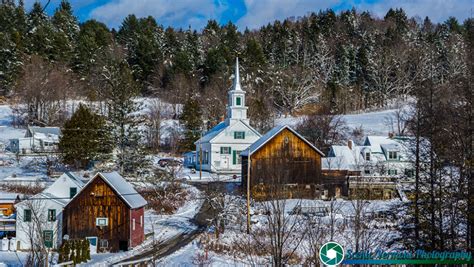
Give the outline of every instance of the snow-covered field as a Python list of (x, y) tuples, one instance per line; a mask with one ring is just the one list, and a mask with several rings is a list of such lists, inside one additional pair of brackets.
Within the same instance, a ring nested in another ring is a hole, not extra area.
[[(387, 121), (391, 118), (395, 119), (395, 113), (398, 109), (391, 109), (387, 110), (364, 113), (357, 114), (353, 114), (341, 115), (350, 131), (351, 130), (362, 127), (365, 135), (380, 135), (387, 136), (389, 132), (393, 131), (391, 126), (387, 125)], [(277, 118), (275, 124), (278, 125), (287, 125), (294, 126), (303, 120), (303, 117), (288, 117), (284, 118)]]

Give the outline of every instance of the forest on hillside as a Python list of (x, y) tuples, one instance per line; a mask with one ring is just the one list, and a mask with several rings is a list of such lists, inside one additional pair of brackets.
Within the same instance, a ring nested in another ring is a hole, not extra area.
[(170, 103), (196, 102), (204, 120), (216, 124), (225, 113), (226, 92), (230, 86), (235, 56), (241, 59), (243, 85), (248, 92), (249, 113), (256, 128), (263, 131), (271, 127), (271, 119), (276, 116), (317, 112), (337, 114), (372, 108), (382, 108), (396, 99), (401, 100), (414, 96), (421, 84), (428, 81), (447, 87), (461, 79), (467, 79), (473, 24), (473, 18), (460, 23), (453, 17), (440, 24), (431, 22), (429, 18), (409, 18), (402, 9), (390, 9), (382, 19), (367, 13), (348, 10), (337, 14), (331, 10), (320, 11), (306, 16), (273, 22), (256, 30), (239, 31), (232, 21), (223, 26), (211, 19), (203, 30), (166, 28), (152, 17), (138, 18), (132, 14), (125, 18), (119, 29), (110, 29), (100, 21), (90, 20), (79, 23), (68, 1), (62, 1), (52, 16), (48, 16), (38, 1), (28, 11), (20, 1), (20, 5), (1, 5), (0, 11), (0, 94), (28, 105), (27, 121), (52, 125), (61, 125), (65, 119), (62, 112), (64, 99), (85, 98), (92, 101), (110, 98), (105, 77), (116, 75), (130, 75), (131, 96), (154, 96)]
[[(203, 121), (210, 127), (218, 123), (225, 114), (225, 106), (236, 57), (240, 58), (242, 85), (247, 92), (247, 103), (252, 126), (263, 133), (272, 127), (277, 116), (308, 114), (297, 129), (318, 147), (324, 148), (342, 141), (344, 132), (334, 126), (338, 114), (371, 109), (383, 109), (395, 101), (411, 101), (410, 113), (397, 113), (398, 135), (408, 135), (413, 139), (415, 180), (413, 204), (406, 208), (405, 231), (399, 241), (407, 247), (425, 247), (439, 250), (472, 248), (474, 241), (474, 182), (472, 178), (472, 94), (474, 30), (474, 18), (460, 23), (453, 17), (442, 23), (434, 23), (428, 18), (408, 18), (403, 9), (390, 9), (382, 19), (365, 12), (349, 10), (336, 14), (333, 10), (316, 11), (306, 16), (273, 22), (256, 30), (240, 31), (232, 22), (222, 25), (211, 19), (202, 30), (166, 28), (152, 17), (138, 18), (131, 13), (118, 29), (110, 29), (100, 21), (90, 20), (79, 23), (68, 1), (63, 0), (52, 16), (48, 16), (38, 2), (28, 12), (23, 5), (0, 5), (0, 101), (4, 100), (13, 107), (18, 125), (27, 124), (61, 126), (64, 133), (59, 145), (63, 162), (77, 168), (85, 167), (92, 161), (108, 161), (113, 150), (117, 156), (115, 163), (122, 174), (141, 176), (147, 169), (146, 153), (167, 150), (175, 154), (194, 149), (194, 143), (203, 131)], [(162, 101), (183, 108), (168, 117), (178, 120), (185, 132), (177, 132), (165, 149), (161, 141), (160, 128), (164, 111), (158, 107), (141, 117), (138, 97)], [(87, 102), (72, 115), (67, 107), (67, 100), (80, 99)]]

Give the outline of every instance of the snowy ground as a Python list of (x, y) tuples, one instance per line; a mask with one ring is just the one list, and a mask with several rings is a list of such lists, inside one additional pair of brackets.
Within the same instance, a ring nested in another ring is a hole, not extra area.
[(26, 259), (27, 257), (27, 253), (25, 252), (16, 252), (4, 251), (0, 251), (0, 267), (8, 266), (9, 267), (20, 267), (25, 266)]
[[(394, 132), (391, 126), (387, 125), (388, 118), (394, 118), (396, 109), (390, 109), (388, 110), (356, 114), (342, 115), (343, 119), (350, 130), (361, 127), (364, 131), (364, 135), (380, 135), (387, 136), (389, 132)], [(276, 119), (276, 125), (282, 125), (286, 124), (291, 126), (295, 126), (302, 121), (303, 117), (288, 117), (284, 118), (280, 118)]]
[(188, 187), (189, 193), (189, 200), (172, 215), (159, 215), (154, 212), (149, 210), (145, 212), (145, 235), (148, 237), (142, 245), (130, 251), (126, 252), (99, 254), (91, 255), (92, 260), (83, 266), (108, 266), (119, 261), (124, 260), (145, 250), (151, 245), (153, 241), (159, 242), (163, 242), (177, 235), (190, 232), (196, 229), (196, 226), (190, 221), (198, 212), (203, 202), (200, 191), (195, 188), (196, 187)]

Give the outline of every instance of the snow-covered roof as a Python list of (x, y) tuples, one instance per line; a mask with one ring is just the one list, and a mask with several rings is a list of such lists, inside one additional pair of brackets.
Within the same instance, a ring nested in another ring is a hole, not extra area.
[(227, 125), (225, 121), (224, 121), (222, 122), (221, 122), (209, 130), (205, 135), (195, 142), (195, 144), (204, 143), (211, 141), (215, 137), (220, 133), (226, 129)]
[(364, 142), (364, 146), (368, 146), (370, 147), (372, 152), (375, 153), (383, 153), (382, 149), (382, 145), (386, 145), (393, 144), (398, 145), (397, 141), (394, 140), (386, 136), (367, 136)]
[(84, 187), (85, 183), (78, 177), (72, 173), (70, 172), (66, 172), (62, 175), (66, 175), (67, 176), (80, 188)]
[(287, 129), (296, 135), (310, 146), (320, 154), (324, 157), (324, 153), (322, 152), (313, 145), (289, 126), (287, 125), (278, 125), (273, 128), (265, 134), (259, 139), (255, 142), (247, 149), (241, 152), (242, 157), (243, 156), (248, 156), (250, 150), (250, 155), (251, 155), (259, 149), (270, 140), (284, 129)]
[(134, 189), (132, 185), (125, 180), (121, 175), (116, 172), (104, 173), (99, 172), (91, 181), (95, 179), (99, 174), (107, 184), (113, 188), (122, 199), (126, 202), (129, 207), (133, 209), (142, 207), (146, 205), (147, 201)]
[[(396, 137), (392, 138), (384, 136), (367, 136), (362, 146), (352, 145), (352, 149), (345, 145), (335, 145), (331, 146), (330, 157), (323, 158), (322, 163), (322, 169), (333, 169), (358, 170), (363, 165), (370, 164), (374, 164), (388, 160), (387, 159), (387, 151), (399, 151), (399, 160), (405, 160), (409, 159), (409, 145), (405, 139), (407, 138)], [(370, 159), (366, 160), (364, 156), (365, 152), (370, 152)]]
[(14, 193), (0, 192), (0, 203), (3, 204), (11, 204), (15, 203), (16, 200), (19, 195), (19, 194)]
[(30, 133), (35, 134), (35, 138), (37, 134), (51, 135), (55, 135), (57, 136), (61, 135), (61, 129), (58, 127), (44, 127), (28, 126), (28, 129), (32, 132)]
[(20, 202), (14, 205), (15, 206), (21, 206), (25, 204), (27, 200), (28, 201), (52, 201), (58, 204), (63, 207), (67, 205), (69, 201), (69, 199), (66, 199), (58, 197), (50, 193), (42, 192), (27, 198)]

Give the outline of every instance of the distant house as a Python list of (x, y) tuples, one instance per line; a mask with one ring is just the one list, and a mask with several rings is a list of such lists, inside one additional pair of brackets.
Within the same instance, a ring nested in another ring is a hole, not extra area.
[(196, 159), (197, 161), (196, 152), (194, 151), (189, 151), (191, 152), (184, 153), (184, 161), (183, 165), (186, 167), (191, 168), (195, 168), (195, 167), (197, 163)]
[(408, 138), (401, 137), (367, 136), (362, 145), (357, 145), (350, 139), (347, 145), (342, 146), (338, 145), (331, 146), (328, 157), (323, 159), (323, 169), (330, 170), (347, 170), (359, 172), (361, 176), (369, 176), (404, 177), (410, 178), (413, 177), (412, 160), (412, 154), (410, 150)]
[(43, 231), (39, 234), (44, 238), (46, 246), (53, 248), (58, 248), (62, 241), (63, 213), (63, 209), (68, 202), (81, 190), (85, 182), (78, 177), (71, 173), (64, 173), (52, 184), (42, 192), (15, 205), (17, 213), (16, 229), (17, 241), (17, 248), (20, 250), (26, 250), (31, 248), (31, 243), (39, 240), (41, 236), (35, 236), (33, 230)]
[(195, 143), (196, 147), (196, 169), (201, 168), (206, 171), (224, 173), (239, 173), (241, 168), (240, 152), (246, 149), (260, 137), (260, 133), (250, 126), (245, 99), (245, 92), (242, 88), (240, 82), (238, 59), (236, 61), (234, 82), (231, 89), (228, 93), (227, 115), (225, 121), (221, 122), (211, 129)]
[(109, 251), (115, 252), (120, 250), (124, 251), (141, 244), (144, 240), (144, 207), (147, 203), (145, 199), (122, 177), (116, 172), (110, 173), (97, 173), (70, 202), (66, 205), (63, 216), (64, 222), (63, 235), (68, 235), (70, 239), (80, 239), (87, 238), (95, 249), (102, 252)]
[(15, 153), (24, 154), (34, 153), (49, 152), (53, 152), (57, 151), (61, 133), (60, 127), (44, 127), (28, 126), (27, 130), (25, 134), (24, 138), (20, 138), (10, 139), (8, 148), (11, 152)]
[[(336, 195), (342, 195), (344, 185), (344, 181), (328, 181), (328, 177), (323, 177), (321, 170), (321, 159), (324, 155), (321, 151), (290, 127), (285, 125), (281, 125), (274, 128), (265, 134), (248, 148), (241, 153), (242, 157), (242, 187), (246, 188), (250, 170), (250, 184), (252, 197), (258, 198), (260, 194), (264, 197), (272, 188), (279, 187), (279, 191), (284, 193), (288, 197), (319, 197), (324, 198)], [(250, 158), (250, 169), (248, 164)]]
[(410, 146), (410, 138), (405, 137), (379, 136), (367, 136), (361, 146), (357, 145), (350, 139), (346, 145), (335, 145), (331, 147), (327, 157), (323, 159), (323, 172), (332, 173), (346, 174), (349, 186), (349, 196), (363, 195), (365, 198), (376, 199), (388, 199), (396, 197), (397, 193), (397, 183), (401, 180), (408, 182), (414, 177), (412, 148)]
[(5, 236), (11, 236), (15, 235), (16, 230), (15, 223), (16, 223), (15, 216), (15, 209), (14, 205), (20, 201), (20, 197), (18, 194), (1, 192), (0, 195), (1, 196), (0, 203), (0, 238), (3, 238)]

